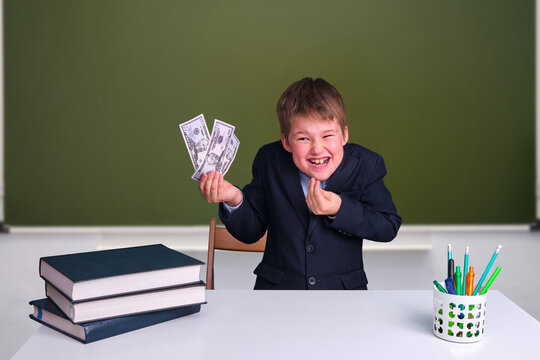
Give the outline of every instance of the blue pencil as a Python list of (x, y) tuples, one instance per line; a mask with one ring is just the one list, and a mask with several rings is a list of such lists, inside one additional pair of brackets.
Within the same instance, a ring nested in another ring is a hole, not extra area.
[(489, 262), (473, 293), (472, 296), (476, 296), (481, 287), (482, 284), (490, 270), (498, 254), (502, 247), (502, 245), (498, 245), (498, 246), (492, 257)]

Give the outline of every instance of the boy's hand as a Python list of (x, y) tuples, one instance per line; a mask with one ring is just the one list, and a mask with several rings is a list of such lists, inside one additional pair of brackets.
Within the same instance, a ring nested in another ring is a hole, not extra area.
[(311, 178), (308, 184), (308, 188), (306, 200), (307, 204), (313, 213), (317, 215), (326, 215), (335, 216), (337, 213), (341, 205), (341, 197), (334, 193), (329, 191), (326, 191), (320, 188), (320, 181)]
[(234, 207), (240, 204), (242, 200), (242, 192), (237, 188), (224, 179), (221, 173), (215, 171), (211, 171), (202, 175), (199, 182), (199, 189), (204, 199), (209, 203), (215, 203), (224, 202), (231, 207)]

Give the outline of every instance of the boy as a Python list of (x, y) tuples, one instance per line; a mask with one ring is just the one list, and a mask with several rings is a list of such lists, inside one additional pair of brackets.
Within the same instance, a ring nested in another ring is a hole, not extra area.
[(199, 189), (208, 203), (219, 203), (219, 217), (232, 235), (244, 243), (254, 243), (268, 230), (266, 247), (262, 261), (254, 271), (257, 277), (254, 289), (367, 289), (367, 279), (363, 268), (362, 249), (363, 238), (384, 242), (392, 241), (402, 223), (383, 180), (386, 171), (382, 157), (358, 145), (348, 143), (348, 131), (343, 101), (337, 90), (323, 79), (305, 78), (290, 85), (278, 101), (277, 112), (281, 129), (281, 140), (264, 146), (258, 152), (253, 163), (253, 180), (241, 190), (226, 181), (220, 173), (211, 171), (200, 178)]

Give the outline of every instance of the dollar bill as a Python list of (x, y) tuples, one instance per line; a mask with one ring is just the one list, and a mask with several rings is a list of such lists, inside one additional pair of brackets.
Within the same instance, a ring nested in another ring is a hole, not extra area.
[(210, 138), (204, 115), (202, 114), (186, 122), (179, 124), (179, 127), (188, 150), (194, 169), (197, 170), (202, 165), (207, 153), (210, 141)]
[(233, 135), (235, 127), (231, 125), (216, 119), (214, 122), (211, 138), (205, 158), (202, 164), (195, 172), (192, 176), (192, 179), (196, 180), (200, 180), (201, 175), (212, 170), (222, 169), (226, 154), (226, 149), (229, 144), (229, 141)]
[(220, 171), (224, 176), (226, 174), (235, 158), (240, 142), (233, 132), (230, 141), (229, 139), (228, 145), (225, 150), (225, 152), (223, 158), (222, 167), (218, 169), (216, 166), (216, 170)]

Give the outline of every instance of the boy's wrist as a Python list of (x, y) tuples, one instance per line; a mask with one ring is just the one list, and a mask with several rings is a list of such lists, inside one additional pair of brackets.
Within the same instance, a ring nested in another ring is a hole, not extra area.
[(232, 199), (228, 201), (225, 201), (225, 202), (229, 207), (233, 208), (238, 206), (241, 204), (243, 196), (241, 191), (237, 188), (235, 188), (236, 190), (234, 195)]
[(326, 215), (332, 219), (336, 217), (339, 210), (341, 206), (342, 201), (341, 196), (335, 193), (332, 194), (334, 194), (335, 212), (334, 210), (332, 214), (328, 214)]

